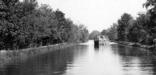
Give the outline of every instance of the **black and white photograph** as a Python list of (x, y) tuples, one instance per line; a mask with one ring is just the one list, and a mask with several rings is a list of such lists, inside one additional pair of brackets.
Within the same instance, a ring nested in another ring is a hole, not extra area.
[(156, 75), (156, 0), (0, 0), (0, 75)]

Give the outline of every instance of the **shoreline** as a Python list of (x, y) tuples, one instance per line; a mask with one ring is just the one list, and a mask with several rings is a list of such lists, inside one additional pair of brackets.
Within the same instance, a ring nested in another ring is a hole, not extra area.
[(121, 41), (115, 41), (116, 43), (129, 46), (142, 48), (149, 49), (154, 49), (154, 45), (146, 45), (138, 43), (129, 42)]
[(42, 54), (54, 51), (65, 48), (71, 47), (77, 44), (78, 43), (61, 43), (59, 44), (51, 45), (38, 47), (34, 48), (30, 48), (18, 50), (1, 50), (0, 53), (0, 68), (2, 68), (6, 66), (7, 65), (14, 63), (16, 63), (22, 60), (26, 60), (27, 58)]

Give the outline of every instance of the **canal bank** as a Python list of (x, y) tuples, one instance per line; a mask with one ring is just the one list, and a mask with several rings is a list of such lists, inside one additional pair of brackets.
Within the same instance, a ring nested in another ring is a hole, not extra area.
[(138, 47), (148, 49), (154, 49), (154, 45), (146, 45), (139, 43), (128, 42), (122, 41), (115, 41), (116, 43), (129, 46)]
[(17, 63), (22, 60), (26, 60), (27, 58), (42, 54), (57, 50), (58, 50), (69, 47), (76, 45), (78, 43), (60, 43), (62, 44), (57, 44), (53, 45), (43, 46), (34, 48), (30, 48), (18, 50), (1, 50), (0, 53), (0, 68), (4, 67), (6, 65), (14, 63)]

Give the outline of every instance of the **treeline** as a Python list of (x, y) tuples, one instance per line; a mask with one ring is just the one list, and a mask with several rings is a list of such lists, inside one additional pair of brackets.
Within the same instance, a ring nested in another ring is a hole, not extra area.
[(62, 11), (58, 10), (55, 11), (47, 5), (43, 5), (39, 6), (36, 0), (26, 0), (22, 1), (16, 0), (0, 0), (0, 50), (3, 49), (7, 49), (5, 50), (11, 49), (11, 50), (15, 49), (19, 49), (31, 47), (35, 47), (47, 45), (52, 44), (67, 42), (83, 42), (87, 40), (88, 40), (88, 31), (84, 25), (77, 25), (72, 22), (72, 20), (65, 18), (65, 14)]
[(101, 34), (99, 31), (95, 30), (93, 31), (89, 34), (89, 40), (94, 40), (97, 36)]
[(147, 0), (143, 5), (146, 9), (147, 7), (147, 12), (145, 13), (139, 13), (137, 18), (135, 19), (129, 14), (128, 13), (124, 13), (118, 21), (112, 25), (112, 27), (107, 30), (103, 30), (102, 33), (102, 34), (106, 35), (113, 41), (121, 41), (132, 42), (148, 45), (153, 45), (154, 43), (155, 38), (156, 40), (156, 7), (155, 3), (156, 5), (156, 0)]

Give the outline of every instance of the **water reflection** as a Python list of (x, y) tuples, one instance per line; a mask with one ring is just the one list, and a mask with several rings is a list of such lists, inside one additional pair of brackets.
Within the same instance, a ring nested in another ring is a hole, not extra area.
[(153, 68), (153, 64), (151, 63), (152, 59), (151, 59), (152, 57), (150, 56), (150, 52), (149, 52), (145, 50), (140, 48), (130, 47), (129, 47), (118, 45), (118, 47), (116, 49), (118, 50), (118, 54), (120, 55), (122, 62), (121, 60), (123, 67), (124, 72), (125, 70), (125, 75), (128, 75), (126, 74), (131, 75), (153, 75), (153, 70), (152, 72)]
[(93, 42), (90, 41), (89, 43), (83, 43), (79, 45), (73, 47), (67, 48), (63, 50), (60, 50), (45, 54), (34, 57), (31, 58), (20, 64), (15, 65), (10, 65), (8, 66), (4, 69), (0, 70), (0, 75), (155, 75), (156, 69), (156, 62), (150, 52), (147, 51), (143, 49), (131, 47), (128, 47), (120, 45), (115, 44), (111, 45), (106, 45), (100, 46), (97, 48), (95, 48)]

